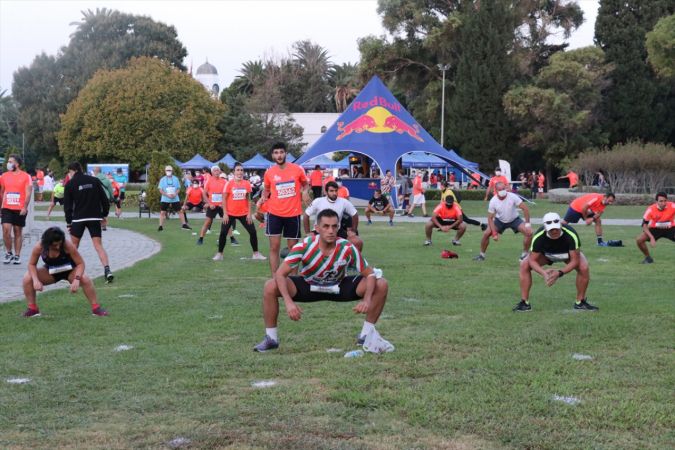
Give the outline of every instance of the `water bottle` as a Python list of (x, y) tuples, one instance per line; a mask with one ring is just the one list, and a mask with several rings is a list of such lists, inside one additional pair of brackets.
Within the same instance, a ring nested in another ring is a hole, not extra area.
[(357, 350), (353, 350), (346, 353), (345, 353), (344, 357), (347, 358), (356, 358), (361, 357), (364, 355), (364, 351), (359, 349)]

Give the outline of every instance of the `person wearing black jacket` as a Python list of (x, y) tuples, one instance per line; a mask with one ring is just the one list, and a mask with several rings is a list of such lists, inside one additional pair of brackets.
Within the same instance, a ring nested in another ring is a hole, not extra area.
[(112, 282), (114, 277), (109, 265), (108, 256), (102, 244), (102, 231), (101, 222), (107, 218), (109, 212), (110, 204), (107, 194), (101, 182), (98, 178), (84, 174), (80, 162), (73, 162), (68, 167), (70, 179), (65, 187), (64, 198), (64, 210), (68, 229), (72, 242), (77, 249), (86, 228), (89, 232), (94, 247), (104, 268), (104, 275), (108, 283)]

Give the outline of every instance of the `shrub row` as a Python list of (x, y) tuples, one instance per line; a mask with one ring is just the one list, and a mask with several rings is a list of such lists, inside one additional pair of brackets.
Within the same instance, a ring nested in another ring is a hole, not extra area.
[[(485, 189), (473, 190), (465, 190), (455, 190), (454, 192), (459, 196), (461, 200), (483, 200), (485, 196)], [(425, 193), (426, 200), (440, 200), (441, 196), (441, 191), (437, 190), (427, 190)], [(530, 189), (519, 189), (517, 193), (529, 199), (531, 195)]]

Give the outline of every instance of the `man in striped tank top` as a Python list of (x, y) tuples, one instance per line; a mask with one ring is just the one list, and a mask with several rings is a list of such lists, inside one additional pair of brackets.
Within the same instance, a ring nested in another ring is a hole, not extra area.
[[(300, 320), (303, 312), (296, 302), (313, 302), (323, 300), (342, 302), (360, 300), (352, 310), (356, 313), (366, 314), (366, 318), (356, 343), (362, 345), (367, 334), (373, 330), (385, 304), (388, 290), (388, 282), (383, 278), (377, 278), (373, 269), (369, 266), (356, 247), (346, 240), (338, 237), (337, 233), (340, 225), (337, 213), (329, 208), (318, 213), (315, 227), (318, 236), (308, 236), (294, 246), (272, 278), (265, 283), (263, 298), (263, 310), (266, 335), (262, 342), (254, 347), (254, 351), (262, 352), (278, 348), (279, 344), (277, 321), (279, 313), (279, 297), (283, 299), (286, 311), (290, 319), (296, 321)], [(360, 275), (346, 276), (347, 269), (354, 269)], [(296, 269), (298, 276), (290, 276)]]

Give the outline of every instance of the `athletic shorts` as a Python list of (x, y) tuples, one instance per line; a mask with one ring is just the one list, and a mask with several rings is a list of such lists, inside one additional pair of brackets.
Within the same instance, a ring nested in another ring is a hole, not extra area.
[(83, 237), (86, 228), (89, 232), (89, 233), (92, 238), (97, 237), (101, 238), (102, 232), (101, 221), (97, 220), (89, 220), (85, 221), (77, 222), (72, 222), (70, 228), (70, 235), (80, 239)]
[[(454, 219), (442, 219), (438, 216), (436, 217), (441, 226), (451, 226), (457, 221)], [(438, 227), (437, 227), (434, 223), (434, 228), (440, 228)]]
[(202, 202), (195, 204), (188, 202), (187, 201), (186, 206), (189, 210), (196, 208), (200, 210), (202, 210), (204, 207), (204, 203)]
[(301, 235), (301, 216), (281, 217), (267, 212), (266, 225), (266, 236), (281, 236), (286, 239), (300, 239)]
[(217, 216), (223, 217), (223, 210), (220, 206), (213, 209), (207, 207), (206, 210), (206, 217), (210, 219), (214, 219)]
[(503, 223), (503, 222), (496, 218), (494, 219), (494, 223), (497, 230), (498, 234), (502, 234), (506, 229), (512, 229), (515, 233), (519, 233), (518, 227), (525, 222), (519, 217), (518, 217), (512, 221), (507, 223)]
[(54, 197), (54, 202), (55, 206), (57, 204), (62, 206), (64, 204), (64, 200), (63, 197), (59, 198), (60, 197)]
[(311, 188), (313, 193), (313, 197), (314, 199), (319, 198), (322, 196), (322, 186), (312, 186)]
[[(578, 221), (583, 219), (583, 215), (579, 212), (576, 211), (570, 207), (569, 207), (567, 211), (563, 220), (567, 222), (568, 223), (577, 223)], [(592, 213), (587, 216), (589, 218), (594, 218), (596, 213)]]
[(289, 276), (298, 291), (292, 299), (298, 302), (312, 302), (324, 300), (331, 301), (338, 301), (338, 302), (359, 300), (363, 297), (357, 296), (356, 289), (362, 277), (361, 275), (347, 276), (339, 283), (340, 294), (330, 294), (318, 292), (311, 292), (309, 284), (300, 276)]
[[(58, 282), (62, 280), (64, 280), (68, 281), (68, 278), (73, 271), (74, 270), (68, 270), (70, 271), (55, 273), (57, 274), (50, 274), (51, 278), (52, 276), (56, 282)], [(45, 265), (45, 269), (49, 270), (49, 267)]]
[(8, 209), (6, 208), (2, 208), (0, 214), (1, 219), (0, 220), (2, 224), (8, 223), (22, 228), (25, 227), (27, 214), (25, 215), (21, 215), (19, 210)]
[(675, 242), (675, 227), (672, 227), (668, 229), (658, 228), (650, 228), (649, 230), (654, 237), (655, 240), (659, 240), (661, 238), (665, 238)]
[(418, 194), (413, 196), (413, 205), (423, 205), (425, 202), (425, 198), (424, 194)]
[(160, 210), (163, 211), (176, 212), (176, 213), (180, 211), (181, 207), (179, 202), (160, 202)]

